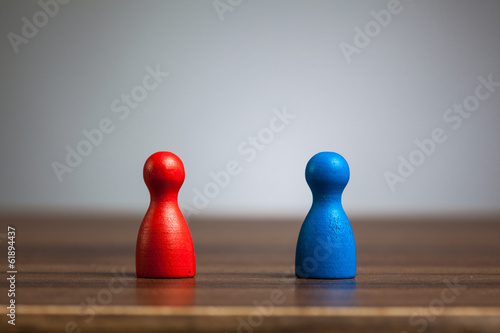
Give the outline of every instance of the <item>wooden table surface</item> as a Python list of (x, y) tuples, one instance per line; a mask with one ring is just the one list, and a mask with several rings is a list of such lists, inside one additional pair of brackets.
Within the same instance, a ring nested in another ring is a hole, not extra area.
[(317, 280), (295, 279), (293, 272), (295, 246), (302, 218), (277, 219), (229, 217), (192, 220), (190, 224), (196, 251), (197, 275), (191, 279), (136, 279), (135, 274), (135, 241), (142, 216), (132, 214), (125, 216), (106, 214), (85, 215), (76, 214), (2, 214), (1, 233), (7, 233), (7, 224), (16, 227), (16, 326), (9, 325), (6, 308), (8, 284), (5, 279), (7, 252), (5, 234), (0, 244), (3, 252), (0, 302), (2, 306), (1, 332), (304, 332), (418, 332), (500, 332), (500, 216), (434, 216), (350, 217), (357, 244), (358, 272), (356, 279), (342, 280)]

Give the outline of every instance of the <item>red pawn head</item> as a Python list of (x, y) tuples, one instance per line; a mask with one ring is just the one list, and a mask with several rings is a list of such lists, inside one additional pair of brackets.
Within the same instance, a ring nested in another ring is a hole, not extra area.
[(150, 156), (145, 163), (143, 171), (143, 177), (147, 187), (151, 195), (151, 200), (154, 201), (177, 200), (177, 196), (185, 178), (185, 173), (183, 164), (180, 158), (174, 154), (169, 152), (157, 152)]
[(177, 195), (185, 177), (183, 163), (175, 154), (168, 152), (157, 152), (149, 157), (144, 166), (143, 177), (151, 195), (151, 203), (141, 225), (138, 236), (136, 250), (136, 272), (138, 277), (163, 278), (173, 278), (194, 277), (196, 270), (194, 248), (189, 228), (178, 206)]

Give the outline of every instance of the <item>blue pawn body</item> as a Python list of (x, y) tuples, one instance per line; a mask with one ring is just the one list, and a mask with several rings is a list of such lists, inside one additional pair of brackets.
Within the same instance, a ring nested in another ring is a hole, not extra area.
[(348, 163), (341, 155), (333, 152), (321, 152), (312, 157), (307, 164), (305, 174), (307, 182), (313, 194), (313, 204), (302, 225), (297, 242), (295, 264), (295, 273), (298, 278), (339, 279), (354, 278), (356, 274), (356, 252), (354, 236), (350, 223), (343, 209), (341, 202), (342, 193), (349, 180), (350, 174)]

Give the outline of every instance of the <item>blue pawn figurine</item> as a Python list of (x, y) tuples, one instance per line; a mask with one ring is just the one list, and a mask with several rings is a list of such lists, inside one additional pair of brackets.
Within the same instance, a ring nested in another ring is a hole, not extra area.
[(348, 164), (342, 156), (333, 152), (322, 152), (313, 156), (309, 161), (306, 167), (305, 176), (313, 195), (313, 203), (302, 225), (297, 242), (295, 264), (295, 275), (299, 278), (334, 279), (341, 279), (354, 278), (356, 274), (356, 252), (354, 236), (350, 223), (343, 209), (341, 202), (341, 196), (345, 187), (349, 181), (350, 173)]

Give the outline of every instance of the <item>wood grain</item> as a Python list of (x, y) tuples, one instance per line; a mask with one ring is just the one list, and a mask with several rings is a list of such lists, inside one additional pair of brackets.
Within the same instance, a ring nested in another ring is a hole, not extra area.
[[(73, 213), (44, 215), (14, 214), (1, 216), (2, 229), (11, 224), (17, 228), (18, 271), (16, 285), (17, 318), (15, 328), (7, 324), (5, 305), (0, 323), (0, 331), (37, 332), (293, 332), (301, 331), (314, 332), (500, 332), (500, 218), (496, 216), (426, 216), (350, 217), (356, 241), (358, 256), (358, 276), (353, 280), (314, 280), (296, 279), (293, 274), (294, 254), (301, 218), (262, 219), (234, 217), (193, 219), (190, 223), (196, 253), (197, 275), (192, 279), (136, 279), (135, 274), (135, 241), (142, 216), (131, 214), (127, 216), (110, 214), (90, 215)], [(6, 280), (2, 277), (0, 302), (7, 305)]]

